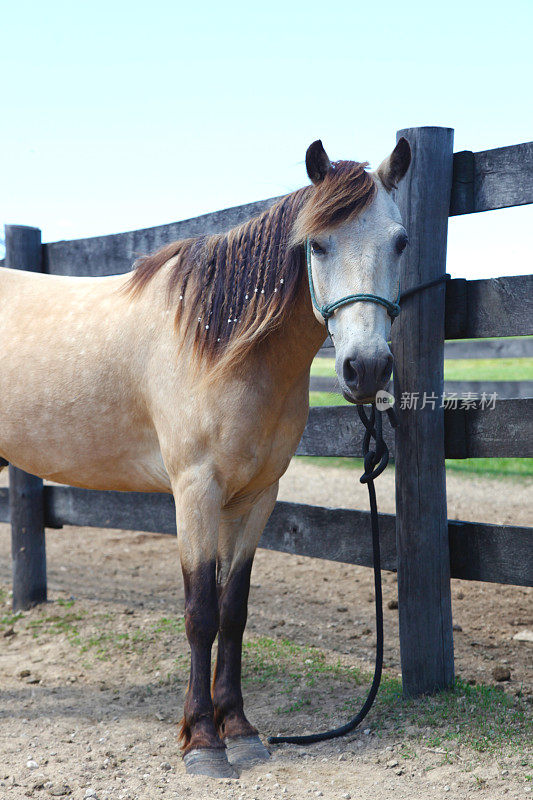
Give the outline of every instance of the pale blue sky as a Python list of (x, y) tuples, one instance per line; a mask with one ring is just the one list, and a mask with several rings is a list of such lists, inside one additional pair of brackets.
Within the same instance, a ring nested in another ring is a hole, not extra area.
[[(303, 161), (307, 145), (320, 136), (332, 158), (368, 159), (375, 167), (394, 145), (396, 129), (418, 125), (441, 125), (455, 127), (455, 149), (479, 150), (531, 140), (533, 127), (533, 105), (531, 101), (531, 37), (533, 6), (530, 0), (471, 2), (325, 2), (273, 0), (261, 5), (235, 0), (222, 3), (130, 2), (17, 2), (1, 8), (2, 123), (0, 127), (0, 221), (40, 226), (45, 240), (102, 234), (159, 224), (291, 191), (307, 182)], [(470, 278), (531, 271), (530, 239), (533, 211), (531, 206), (450, 220), (449, 270)]]

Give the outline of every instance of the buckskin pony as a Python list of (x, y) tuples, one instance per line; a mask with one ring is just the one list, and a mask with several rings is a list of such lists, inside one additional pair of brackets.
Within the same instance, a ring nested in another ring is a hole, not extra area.
[[(392, 191), (408, 170), (411, 149), (403, 138), (374, 174), (352, 160), (331, 162), (319, 140), (307, 149), (306, 165), (311, 184), (278, 200), (267, 211), (226, 233), (178, 241), (140, 260), (129, 274), (99, 278), (60, 277), (6, 269), (0, 270), (0, 310), (2, 321), (0, 385), (0, 455), (18, 467), (49, 480), (92, 489), (171, 492), (175, 500), (178, 544), (185, 589), (185, 625), (191, 652), (191, 666), (180, 736), (188, 772), (220, 777), (236, 775), (235, 770), (269, 755), (244, 713), (241, 686), (241, 650), (254, 552), (276, 499), (278, 484), (300, 440), (308, 416), (310, 366), (329, 329), (335, 346), (337, 378), (345, 398), (355, 403), (370, 402), (391, 377), (392, 358), (388, 345), (392, 310), (399, 292), (399, 258), (408, 241)], [(218, 655), (211, 687), (211, 649), (218, 633)], [(355, 293), (361, 302), (349, 301), (324, 314), (325, 308)], [(386, 302), (364, 302), (374, 296)]]

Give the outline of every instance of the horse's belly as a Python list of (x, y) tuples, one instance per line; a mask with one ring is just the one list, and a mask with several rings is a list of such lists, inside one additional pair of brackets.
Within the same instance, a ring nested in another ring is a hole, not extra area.
[(69, 485), (92, 489), (146, 492), (171, 492), (171, 485), (162, 460), (148, 457), (132, 460), (124, 460), (118, 463), (114, 458), (111, 464), (108, 459), (80, 467), (79, 462), (71, 469), (61, 469), (57, 472), (43, 475), (45, 479)]
[(18, 437), (16, 430), (9, 435), (0, 435), (0, 453), (7, 460), (19, 468), (48, 480), (84, 488), (126, 491), (170, 491), (170, 482), (157, 443), (138, 439), (133, 431), (128, 439), (118, 443), (111, 430), (107, 436), (86, 435), (78, 437), (73, 430), (69, 438), (56, 435), (48, 436), (42, 430), (33, 436)]

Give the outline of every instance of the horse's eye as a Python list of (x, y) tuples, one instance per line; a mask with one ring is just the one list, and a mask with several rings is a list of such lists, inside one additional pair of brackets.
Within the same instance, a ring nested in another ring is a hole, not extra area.
[(408, 238), (406, 234), (402, 234), (397, 237), (395, 244), (397, 254), (401, 254), (405, 249), (408, 243)]
[(324, 249), (317, 241), (313, 240), (312, 242), (311, 240), (311, 251), (313, 255), (320, 256), (325, 254), (325, 250)]

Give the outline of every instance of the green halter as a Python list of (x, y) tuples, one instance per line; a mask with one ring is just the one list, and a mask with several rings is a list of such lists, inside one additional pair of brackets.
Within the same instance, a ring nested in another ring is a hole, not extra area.
[(327, 328), (329, 319), (339, 307), (354, 302), (362, 301), (371, 302), (385, 307), (392, 320), (400, 314), (400, 290), (394, 303), (382, 297), (372, 294), (360, 293), (348, 295), (338, 300), (321, 306), (318, 302), (315, 292), (312, 275), (311, 258), (311, 244), (309, 236), (306, 242), (306, 258), (310, 292), (312, 301), (314, 306), (324, 318)]

